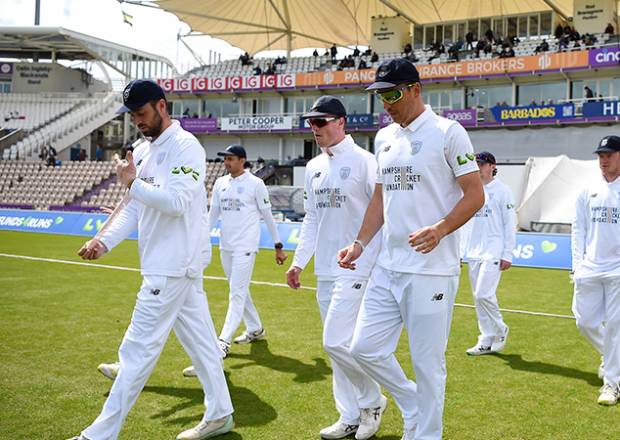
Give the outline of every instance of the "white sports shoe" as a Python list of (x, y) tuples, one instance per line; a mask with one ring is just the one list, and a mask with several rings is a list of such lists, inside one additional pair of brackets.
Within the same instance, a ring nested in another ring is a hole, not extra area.
[(507, 325), (504, 331), (504, 334), (500, 336), (496, 336), (491, 346), (491, 351), (494, 352), (501, 352), (505, 347), (507, 340), (507, 339), (509, 332), (509, 328)]
[(616, 404), (620, 395), (620, 391), (618, 388), (608, 384), (604, 384), (600, 391), (600, 394), (598, 400), (598, 404), (602, 405), (611, 406)]
[(414, 427), (409, 429), (404, 428), (404, 432), (402, 437), (401, 440), (414, 440), (415, 435), (417, 427), (417, 425), (414, 425)]
[(237, 344), (247, 344), (259, 340), (264, 339), (266, 332), (262, 327), (261, 329), (255, 331), (249, 332), (247, 330), (241, 335), (234, 339), (233, 342)]
[(193, 365), (184, 369), (182, 373), (184, 377), (197, 377), (197, 374)]
[(117, 362), (113, 363), (103, 363), (98, 366), (97, 369), (103, 375), (111, 380), (115, 380), (118, 375), (120, 367), (120, 363)]
[(223, 418), (209, 421), (202, 421), (195, 427), (180, 433), (176, 438), (176, 440), (202, 440), (224, 434), (231, 431), (234, 426), (234, 421), (232, 415), (230, 415)]
[(381, 396), (380, 406), (373, 408), (362, 408), (360, 412), (360, 423), (357, 431), (355, 437), (358, 440), (365, 440), (374, 436), (379, 431), (382, 415), (387, 407), (387, 399), (385, 396)]
[(486, 345), (482, 345), (478, 342), (476, 345), (466, 350), (466, 353), (471, 356), (477, 356), (489, 354), (493, 353), (491, 346)]
[(230, 350), (230, 346), (231, 346), (230, 342), (228, 342), (222, 339), (219, 339), (218, 342), (219, 347), (222, 353), (222, 359), (226, 358)]
[(321, 438), (326, 439), (339, 439), (344, 438), (356, 433), (358, 429), (358, 425), (351, 425), (343, 423), (339, 421), (332, 425), (321, 430), (320, 433)]
[(602, 380), (603, 379), (604, 379), (605, 372), (604, 369), (604, 360), (602, 355), (601, 358), (601, 362), (598, 368), (598, 378)]

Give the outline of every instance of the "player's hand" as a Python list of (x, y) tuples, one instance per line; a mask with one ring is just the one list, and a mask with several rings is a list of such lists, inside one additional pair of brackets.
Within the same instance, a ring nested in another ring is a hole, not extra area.
[(357, 265), (353, 262), (358, 259), (362, 253), (362, 249), (360, 245), (356, 243), (353, 243), (347, 247), (340, 250), (337, 255), (338, 261), (339, 266), (346, 269), (355, 270)]
[(275, 256), (276, 262), (278, 265), (282, 265), (287, 258), (288, 257), (286, 253), (281, 249), (276, 249), (275, 252)]
[(443, 237), (437, 225), (433, 225), (418, 230), (410, 234), (408, 242), (411, 247), (413, 247), (416, 252), (420, 252), (426, 254), (432, 251), (439, 243)]
[(297, 289), (301, 287), (300, 278), (300, 274), (303, 270), (297, 266), (291, 266), (286, 273), (287, 285), (293, 289)]
[(130, 187), (132, 182), (136, 179), (136, 169), (135, 165), (133, 161), (133, 155), (131, 151), (127, 151), (125, 162), (118, 160), (116, 164), (116, 168), (117, 176), (118, 180), (125, 186)]
[(107, 250), (106, 246), (98, 239), (91, 239), (82, 246), (78, 252), (78, 254), (82, 259), (87, 260), (95, 260), (101, 257)]
[(505, 260), (501, 259), (500, 262), (500, 271), (504, 271), (510, 268), (512, 264), (510, 261)]

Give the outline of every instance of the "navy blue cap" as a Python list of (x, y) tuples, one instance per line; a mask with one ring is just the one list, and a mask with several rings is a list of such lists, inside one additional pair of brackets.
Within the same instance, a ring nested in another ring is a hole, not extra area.
[(247, 155), (245, 150), (243, 146), (239, 145), (230, 145), (223, 151), (218, 152), (217, 155), (220, 156), (236, 156), (240, 158), (247, 158)]
[(115, 112), (118, 114), (134, 111), (151, 101), (157, 101), (161, 99), (165, 99), (165, 94), (162, 88), (158, 84), (151, 80), (137, 79), (128, 83), (123, 92), (123, 105)]
[(338, 98), (329, 95), (325, 95), (318, 98), (313, 105), (310, 112), (306, 113), (301, 116), (302, 119), (326, 117), (331, 116), (342, 117), (346, 117), (346, 110), (342, 102)]
[(620, 137), (614, 135), (610, 135), (605, 137), (600, 141), (598, 146), (594, 153), (602, 153), (607, 152), (611, 153), (616, 152), (620, 152)]
[(481, 152), (476, 154), (476, 161), (480, 163), (485, 163), (496, 164), (496, 160), (493, 154), (489, 153), (491, 152)]
[(377, 69), (375, 77), (375, 82), (365, 90), (370, 91), (393, 88), (401, 84), (420, 82), (419, 72), (413, 63), (404, 58), (396, 58), (382, 63)]

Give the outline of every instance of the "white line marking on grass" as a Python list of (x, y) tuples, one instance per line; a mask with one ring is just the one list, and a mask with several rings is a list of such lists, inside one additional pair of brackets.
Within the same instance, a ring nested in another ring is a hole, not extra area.
[[(12, 258), (25, 260), (46, 262), (73, 265), (125, 271), (136, 272), (140, 272), (140, 269), (127, 267), (85, 262), (73, 261), (20, 255), (0, 253), (0, 257)], [(576, 319), (571, 315), (567, 315), (511, 309), (500, 308), (500, 311), (510, 313), (522, 314), (526, 315), (547, 317), (569, 319)], [(288, 284), (253, 280), (250, 284), (288, 288)], [(202, 276), (206, 280), (227, 281), (226, 277), (208, 276)], [(475, 308), (475, 306), (466, 304), (455, 303), (456, 306), (466, 308)], [(313, 287), (302, 286), (301, 289), (314, 291), (317, 289)]]

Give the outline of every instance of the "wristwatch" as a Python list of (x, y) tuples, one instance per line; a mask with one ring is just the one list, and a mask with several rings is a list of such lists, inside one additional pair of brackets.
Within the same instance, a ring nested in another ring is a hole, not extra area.
[(283, 244), (282, 242), (278, 242), (274, 244), (274, 248), (277, 250), (279, 250), (283, 249)]

